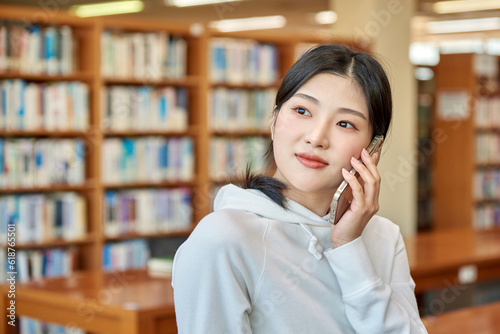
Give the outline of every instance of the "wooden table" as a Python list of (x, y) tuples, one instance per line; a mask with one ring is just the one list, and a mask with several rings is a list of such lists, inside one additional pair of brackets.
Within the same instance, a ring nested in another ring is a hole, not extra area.
[[(171, 284), (169, 278), (157, 278), (149, 276), (145, 270), (136, 270), (124, 272), (104, 273), (99, 271), (76, 273), (69, 277), (49, 279), (17, 285), (15, 298), (17, 318), (22, 315), (71, 327), (77, 327), (93, 333), (125, 334), (154, 333), (160, 333), (164, 334), (177, 333)], [(6, 324), (0, 326), (0, 334), (9, 333), (13, 327)], [(4, 311), (7, 306), (7, 295), (3, 293), (0, 305)]]
[(445, 313), (435, 316), (430, 316), (422, 318), (423, 322), (427, 329), (429, 334), (448, 334), (452, 333), (469, 334), (495, 334), (500, 333), (500, 302), (499, 302), (479, 306), (462, 309)]
[(405, 242), (412, 276), (416, 284), (416, 293), (421, 293), (429, 289), (440, 288), (452, 285), (457, 285), (465, 283), (458, 278), (460, 270), (467, 277), (466, 269), (474, 269), (468, 273), (470, 279), (475, 269), (477, 273), (476, 281), (483, 281), (495, 279), (500, 279), (500, 229), (496, 229), (484, 231), (467, 229), (452, 229), (426, 233), (422, 233), (405, 238)]

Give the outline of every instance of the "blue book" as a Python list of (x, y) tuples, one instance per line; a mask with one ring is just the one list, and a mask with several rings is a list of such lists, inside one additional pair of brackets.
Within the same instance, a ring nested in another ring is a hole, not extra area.
[(103, 265), (103, 269), (106, 271), (110, 271), (112, 270), (111, 263), (111, 244), (105, 244), (103, 250), (103, 255), (102, 259)]
[(166, 98), (164, 94), (161, 94), (159, 100), (159, 118), (161, 122), (164, 122), (167, 118), (167, 107), (168, 109)]

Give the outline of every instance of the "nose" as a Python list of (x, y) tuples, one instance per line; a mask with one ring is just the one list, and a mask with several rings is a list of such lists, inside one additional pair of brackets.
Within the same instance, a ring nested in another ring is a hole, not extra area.
[(304, 142), (310, 145), (314, 148), (318, 148), (327, 149), (329, 148), (329, 126), (330, 128), (329, 122), (322, 122), (317, 124), (316, 124), (306, 131), (304, 138)]

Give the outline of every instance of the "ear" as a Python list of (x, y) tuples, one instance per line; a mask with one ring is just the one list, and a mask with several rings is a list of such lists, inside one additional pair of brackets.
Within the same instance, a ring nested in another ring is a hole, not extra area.
[(270, 128), (271, 135), (271, 139), (273, 142), (274, 138), (274, 131), (276, 123), (276, 121), (278, 114), (277, 106), (275, 106), (273, 112), (273, 117)]

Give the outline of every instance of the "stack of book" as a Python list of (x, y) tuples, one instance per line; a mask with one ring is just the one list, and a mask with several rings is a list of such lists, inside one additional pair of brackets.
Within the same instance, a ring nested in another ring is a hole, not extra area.
[(489, 133), (478, 133), (476, 136), (476, 162), (479, 164), (500, 164), (500, 133), (491, 132)]
[(105, 30), (101, 37), (101, 70), (104, 77), (111, 78), (129, 78), (149, 80), (157, 80), (166, 78), (171, 79), (177, 79), (185, 77), (187, 73), (187, 41), (182, 37), (170, 35), (165, 32), (158, 32), (142, 33), (136, 32), (130, 33)]
[(64, 26), (56, 27), (52, 26), (42, 27), (38, 25), (7, 21), (0, 21), (0, 71), (9, 71), (26, 73), (31, 74), (40, 74), (59, 75), (69, 74), (75, 71), (75, 65), (77, 61), (74, 56), (78, 53), (76, 49), (77, 45), (74, 41), (72, 28), (68, 26)]
[[(74, 248), (70, 247), (65, 249), (60, 248), (56, 248), (41, 250), (18, 250), (16, 253), (16, 262), (15, 266), (16, 278), (17, 282), (27, 282), (31, 280), (37, 280), (46, 277), (53, 277), (68, 276), (74, 271), (76, 264), (76, 258), (77, 254)], [(0, 277), (2, 281), (6, 281), (6, 273), (12, 271), (6, 260), (6, 248), (0, 248)]]
[(83, 141), (78, 139), (60, 139), (56, 140), (48, 139), (29, 139), (0, 139), (0, 187), (41, 187), (60, 184), (68, 184), (75, 185), (82, 184), (85, 179), (85, 157), (86, 153)]
[(20, 244), (27, 243), (41, 243), (57, 239), (74, 240), (84, 237), (86, 233), (86, 204), (85, 200), (82, 196), (72, 192), (61, 192), (61, 193), (22, 195), (14, 195), (0, 196), (0, 245), (6, 246), (7, 236), (7, 224), (14, 225), (16, 229), (16, 243)]
[(130, 240), (105, 244), (103, 251), (103, 269), (106, 271), (115, 271), (119, 270), (121, 271), (136, 268), (143, 268), (145, 267), (150, 256), (150, 252), (146, 240), (142, 239), (133, 239), (135, 240)]
[(194, 170), (194, 161), (193, 142), (191, 138), (187, 137), (174, 137), (170, 138), (158, 137), (143, 137), (141, 138), (106, 138), (103, 144), (102, 156), (103, 160), (103, 178), (104, 182), (114, 184), (120, 183), (143, 182), (178, 181), (189, 181), (193, 178)]
[(7, 130), (41, 130), (39, 129), (64, 131), (67, 130), (86, 130), (89, 123), (89, 90), (86, 84), (78, 82), (57, 82), (41, 84), (35, 83), (29, 83), (20, 79), (6, 80), (0, 81), (0, 129)]
[(138, 87), (130, 86), (109, 86), (104, 88), (101, 111), (103, 111), (102, 119), (106, 128), (117, 131), (124, 130), (159, 130), (184, 131), (188, 125), (188, 94), (186, 89), (181, 87), (180, 88), (170, 87), (156, 88), (149, 86), (142, 86)]
[(229, 177), (240, 175), (244, 172), (248, 164), (251, 164), (253, 169), (257, 171), (265, 171), (267, 166), (264, 157), (269, 145), (269, 139), (261, 137), (227, 138), (220, 137), (215, 137), (211, 139), (210, 148), (210, 175), (215, 180), (225, 180)]
[(257, 130), (268, 131), (272, 118), (276, 89), (272, 88), (263, 90), (233, 89), (222, 87), (218, 87), (213, 89), (210, 95), (211, 100), (209, 104), (211, 108), (209, 113), (211, 116), (210, 122), (212, 130), (221, 131), (244, 130)]
[(190, 188), (178, 188), (174, 189), (147, 189), (120, 191), (106, 191), (104, 206), (105, 212), (104, 229), (106, 237), (113, 237), (121, 235), (134, 234), (146, 234), (151, 235), (179, 230), (187, 230), (192, 223), (192, 215), (191, 192)]
[(268, 85), (275, 84), (278, 79), (279, 67), (278, 54), (275, 46), (268, 43), (260, 43), (253, 40), (249, 40), (226, 38), (212, 38), (210, 45), (210, 63), (211, 79), (213, 83), (246, 84)]

